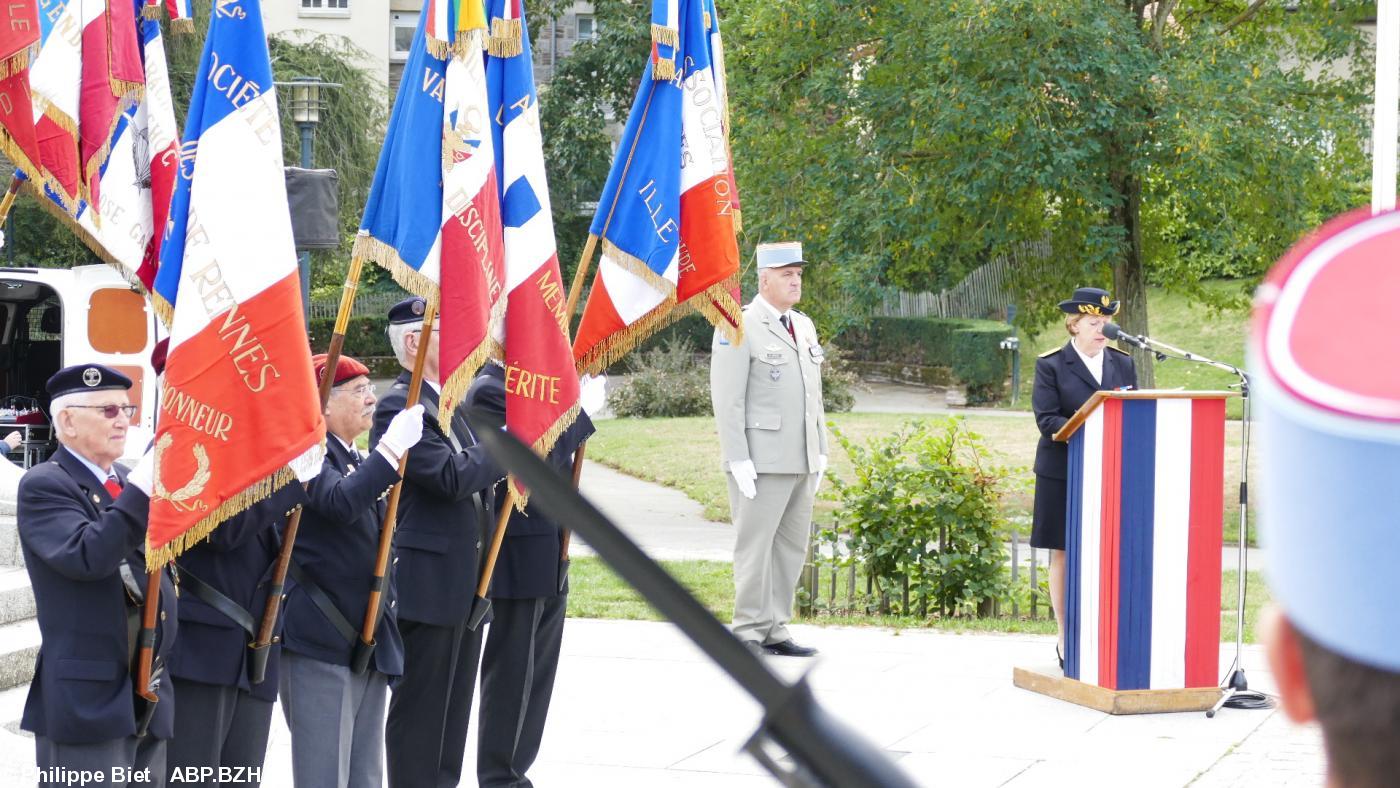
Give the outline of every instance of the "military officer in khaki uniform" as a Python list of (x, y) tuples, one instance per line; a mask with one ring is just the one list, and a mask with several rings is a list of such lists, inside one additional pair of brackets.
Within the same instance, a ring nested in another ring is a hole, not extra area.
[(824, 356), (811, 319), (792, 308), (800, 299), (804, 261), (800, 243), (760, 244), (756, 252), (760, 292), (744, 310), (744, 338), (736, 345), (717, 332), (713, 341), (711, 388), (736, 535), (734, 559), (735, 601), (733, 632), (755, 651), (784, 656), (812, 656), (816, 649), (795, 644), (786, 627), (793, 614), (795, 588), (807, 549), (814, 498), (828, 455), (820, 372)]

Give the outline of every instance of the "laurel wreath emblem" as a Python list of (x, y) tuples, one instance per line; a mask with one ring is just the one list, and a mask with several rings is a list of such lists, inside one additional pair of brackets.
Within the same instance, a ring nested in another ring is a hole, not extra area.
[(197, 498), (204, 490), (211, 477), (209, 456), (202, 444), (194, 443), (193, 454), (197, 465), (195, 473), (189, 481), (173, 492), (169, 492), (163, 483), (159, 470), (163, 454), (173, 443), (173, 437), (167, 432), (156, 443), (156, 462), (157, 472), (154, 479), (154, 492), (157, 499), (166, 500), (178, 509), (189, 512), (207, 510), (207, 504), (200, 500), (196, 500), (192, 503), (186, 503), (192, 498)]

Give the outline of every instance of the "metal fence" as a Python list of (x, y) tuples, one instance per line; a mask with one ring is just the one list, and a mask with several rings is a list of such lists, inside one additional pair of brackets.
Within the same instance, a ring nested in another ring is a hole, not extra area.
[[(802, 615), (859, 616), (888, 613), (897, 600), (901, 610), (924, 617), (937, 612), (921, 608), (910, 612), (910, 588), (907, 580), (898, 588), (877, 588), (873, 578), (860, 569), (855, 561), (837, 562), (819, 552), (817, 530), (814, 525), (807, 559), (799, 582), (799, 597)], [(1053, 617), (1053, 613), (1041, 588), (1042, 579), (1048, 580), (1048, 551), (1030, 548), (1027, 538), (1016, 532), (1008, 532), (1005, 541), (1010, 567), (1011, 592), (1008, 606), (995, 602), (980, 613), (1034, 619)]]
[[(393, 292), (358, 293), (352, 308), (352, 317), (371, 316), (384, 317), (391, 306), (406, 297), (406, 294)], [(337, 315), (340, 300), (338, 296), (334, 299), (313, 299), (310, 304), (310, 319), (334, 319)]]
[(896, 292), (887, 296), (877, 314), (888, 317), (981, 318), (1003, 319), (1005, 307), (1011, 302), (1010, 284), (1012, 272), (1017, 269), (1040, 264), (1050, 256), (1051, 248), (1048, 240), (1018, 243), (1010, 252), (999, 256), (971, 272), (957, 285), (937, 293), (925, 292), (914, 293)]

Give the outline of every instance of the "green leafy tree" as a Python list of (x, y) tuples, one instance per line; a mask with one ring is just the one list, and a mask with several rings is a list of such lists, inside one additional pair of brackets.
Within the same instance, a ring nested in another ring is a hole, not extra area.
[[(1301, 0), (1294, 12), (1264, 0), (1055, 0), (881, 0), (735, 0), (727, 26), (735, 153), (748, 230), (758, 236), (802, 238), (812, 259), (832, 262), (810, 272), (823, 302), (857, 314), (886, 284), (908, 289), (940, 289), (1019, 242), (1049, 239), (1053, 252), (1044, 264), (1017, 271), (1016, 286), (1027, 326), (1047, 320), (1067, 289), (1077, 284), (1108, 284), (1126, 306), (1119, 321), (1133, 333), (1149, 332), (1145, 289), (1150, 280), (1209, 301), (1201, 279), (1224, 274), (1244, 277), (1246, 287), (1296, 239), (1329, 215), (1364, 202), (1372, 52), (1357, 23), (1375, 6), (1346, 0)], [(1152, 385), (1151, 364), (1143, 357), (1138, 364), (1143, 385)]]

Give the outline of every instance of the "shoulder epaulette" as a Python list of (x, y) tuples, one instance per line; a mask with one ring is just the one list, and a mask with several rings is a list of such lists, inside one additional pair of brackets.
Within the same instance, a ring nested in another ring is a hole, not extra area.
[(1060, 351), (1063, 347), (1056, 347), (1049, 350), (1045, 351), (1038, 355), (1038, 358), (1044, 358), (1054, 354), (1055, 353)]
[(1111, 345), (1107, 345), (1108, 349), (1115, 351), (1126, 356), (1130, 356), (1130, 353), (1119, 348)]

